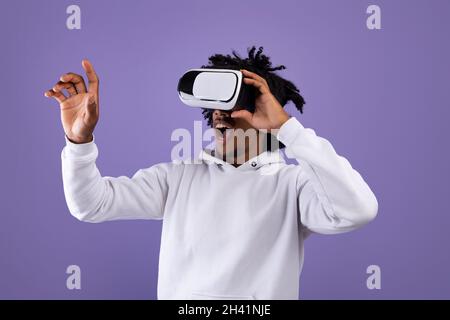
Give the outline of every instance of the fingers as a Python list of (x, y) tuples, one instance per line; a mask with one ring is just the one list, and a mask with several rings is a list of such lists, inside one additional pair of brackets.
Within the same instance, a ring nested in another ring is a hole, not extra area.
[(253, 72), (243, 69), (240, 70), (246, 77), (251, 78), (260, 82), (261, 82), (268, 87), (269, 87), (267, 82), (264, 78)]
[(257, 80), (249, 78), (244, 78), (243, 80), (245, 84), (251, 85), (259, 89), (259, 90), (262, 94), (269, 93), (270, 91), (268, 87), (268, 86)]
[(98, 93), (99, 81), (99, 79), (92, 65), (89, 60), (86, 59), (82, 61), (83, 70), (84, 69), (85, 71), (88, 79), (89, 85), (88, 91), (92, 93)]
[(247, 121), (248, 122), (250, 122), (253, 116), (254, 115), (250, 112), (246, 110), (238, 110), (240, 111), (235, 111), (231, 113), (231, 117), (234, 118), (241, 118)]
[(52, 89), (47, 91), (43, 94), (47, 97), (51, 97), (55, 99), (60, 105), (64, 100), (65, 102), (66, 98), (63, 93), (59, 92), (56, 92)]
[(62, 92), (63, 88), (64, 89), (68, 92), (69, 96), (72, 96), (77, 94), (77, 92), (75, 86), (70, 82), (64, 82), (60, 81), (53, 87), (53, 91), (58, 92)]
[(75, 86), (77, 93), (86, 93), (86, 88), (84, 80), (80, 75), (73, 73), (67, 73), (63, 75), (60, 77), (61, 82), (67, 83), (71, 83)]

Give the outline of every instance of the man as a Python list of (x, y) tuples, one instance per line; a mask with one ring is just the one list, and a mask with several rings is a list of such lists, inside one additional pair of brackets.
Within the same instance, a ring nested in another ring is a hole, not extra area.
[[(158, 299), (297, 299), (299, 279), (303, 261), (303, 241), (309, 233), (333, 234), (353, 230), (374, 219), (377, 213), (377, 200), (368, 186), (346, 159), (338, 155), (328, 141), (317, 136), (313, 130), (304, 128), (297, 119), (288, 115), (282, 108), (290, 99), (301, 112), (304, 102), (294, 84), (274, 74), (284, 66), (272, 68), (269, 58), (253, 47), (245, 60), (236, 55), (213, 55), (207, 67), (240, 69), (245, 77), (244, 82), (257, 90), (254, 114), (237, 105), (233, 112), (204, 110), (205, 117), (216, 130), (216, 150), (201, 152), (201, 163), (164, 163), (140, 170), (132, 177), (102, 177), (95, 163), (98, 153), (93, 134), (99, 115), (99, 81), (91, 63), (85, 59), (82, 64), (88, 78), (88, 88), (81, 76), (73, 73), (64, 74), (56, 85), (44, 95), (53, 97), (59, 102), (66, 143), (62, 153), (62, 169), (66, 200), (71, 214), (82, 221), (95, 222), (123, 219), (163, 219), (163, 226), (159, 265)], [(259, 129), (269, 130), (258, 134), (277, 138), (286, 149), (286, 154), (297, 159), (299, 165), (287, 165), (280, 156), (277, 148), (247, 142), (235, 144), (240, 132)]]

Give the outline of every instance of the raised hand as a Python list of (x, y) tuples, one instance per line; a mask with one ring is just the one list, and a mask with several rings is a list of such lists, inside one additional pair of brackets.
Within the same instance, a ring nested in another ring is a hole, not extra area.
[(255, 111), (252, 113), (246, 110), (241, 110), (232, 112), (231, 117), (234, 118), (240, 118), (245, 120), (253, 127), (257, 129), (279, 129), (289, 118), (289, 116), (271, 92), (266, 80), (262, 77), (255, 73), (242, 69), (241, 71), (244, 77), (243, 81), (247, 84), (253, 86), (260, 92), (255, 101)]
[(87, 60), (82, 60), (82, 66), (86, 73), (88, 81), (87, 89), (83, 77), (74, 73), (69, 73), (63, 74), (53, 88), (45, 92), (45, 97), (53, 97), (59, 104), (61, 112), (61, 120), (66, 135), (69, 140), (75, 143), (86, 143), (92, 141), (93, 137), (93, 132), (98, 121), (99, 117), (99, 80), (91, 63)]

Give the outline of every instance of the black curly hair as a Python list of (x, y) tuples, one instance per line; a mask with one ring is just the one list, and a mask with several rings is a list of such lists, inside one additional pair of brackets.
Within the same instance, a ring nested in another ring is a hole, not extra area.
[[(215, 54), (209, 57), (209, 61), (208, 65), (204, 65), (200, 68), (206, 68), (229, 69), (236, 70), (245, 69), (261, 76), (266, 80), (272, 93), (278, 101), (283, 107), (291, 100), (294, 104), (296, 109), (303, 113), (303, 107), (305, 103), (304, 99), (300, 94), (299, 89), (291, 82), (277, 75), (275, 71), (286, 69), (285, 65), (280, 65), (276, 67), (272, 67), (272, 63), (269, 57), (263, 54), (263, 47), (259, 47), (259, 48), (255, 55), (256, 47), (254, 46), (248, 49), (248, 57), (244, 59), (242, 58), (233, 50), (231, 55)], [(202, 113), (210, 126), (212, 125), (212, 118), (213, 110), (209, 109), (203, 109)]]

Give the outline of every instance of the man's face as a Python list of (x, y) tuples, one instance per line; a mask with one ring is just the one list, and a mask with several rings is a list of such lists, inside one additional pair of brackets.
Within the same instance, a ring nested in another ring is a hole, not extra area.
[[(258, 137), (257, 130), (251, 126), (248, 122), (240, 118), (231, 118), (232, 111), (239, 110), (239, 108), (227, 111), (221, 110), (214, 110), (212, 117), (213, 119), (213, 128), (215, 129), (216, 143), (216, 147), (220, 154), (233, 157), (235, 154), (240, 155), (250, 148), (252, 143), (254, 146), (258, 143), (257, 138)], [(251, 139), (250, 137), (255, 137), (255, 139)]]

